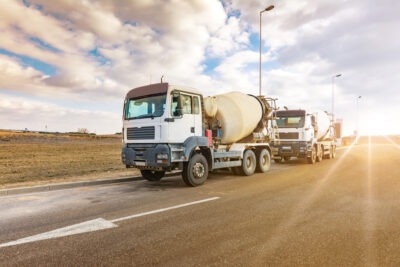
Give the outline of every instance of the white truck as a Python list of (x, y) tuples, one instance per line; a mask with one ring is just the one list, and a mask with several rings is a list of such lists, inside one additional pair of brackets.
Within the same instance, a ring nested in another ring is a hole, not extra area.
[(291, 157), (306, 158), (309, 164), (313, 164), (316, 162), (320, 162), (324, 158), (330, 159), (335, 157), (336, 141), (332, 121), (326, 112), (318, 111), (311, 112), (301, 109), (299, 110), (279, 110), (275, 112), (276, 119), (273, 123), (278, 130), (279, 139), (271, 142), (272, 153), (274, 161), (278, 163), (283, 160), (287, 161), (291, 159)]
[(123, 164), (128, 168), (133, 167), (138, 168), (144, 178), (150, 181), (159, 181), (167, 171), (182, 170), (183, 181), (189, 186), (197, 186), (203, 184), (206, 180), (210, 171), (223, 168), (229, 168), (236, 174), (251, 176), (255, 171), (266, 172), (270, 169), (271, 151), (269, 143), (274, 135), (266, 127), (275, 106), (275, 99), (251, 96), (238, 92), (232, 92), (211, 97), (203, 97), (201, 93), (195, 89), (170, 85), (166, 83), (158, 83), (132, 89), (126, 94), (123, 112), (123, 146), (121, 155)]

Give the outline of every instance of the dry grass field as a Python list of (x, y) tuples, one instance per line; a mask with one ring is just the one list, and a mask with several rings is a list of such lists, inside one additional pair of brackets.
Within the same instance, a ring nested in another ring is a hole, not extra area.
[[(0, 188), (37, 185), (58, 182), (64, 182), (122, 177), (127, 177), (140, 174), (137, 169), (127, 169), (122, 164), (120, 159), (121, 145), (121, 135), (115, 135), (62, 134), (20, 132), (16, 132), (0, 130)], [(375, 143), (400, 145), (400, 136), (383, 136), (370, 138), (364, 137), (360, 137), (359, 144), (367, 144), (370, 140)], [(344, 141), (348, 145), (354, 141), (351, 137)]]
[(4, 131), (0, 131), (0, 188), (27, 185), (35, 185), (52, 182), (60, 182), (99, 179), (111, 177), (125, 177), (139, 174), (136, 169), (127, 169), (122, 164), (120, 159), (121, 145), (121, 136), (117, 135), (100, 136), (92, 135), (45, 134)]

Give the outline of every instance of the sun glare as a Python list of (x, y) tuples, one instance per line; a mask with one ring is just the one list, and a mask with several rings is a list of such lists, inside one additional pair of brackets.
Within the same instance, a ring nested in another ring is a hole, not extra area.
[(293, 227), (301, 218), (305, 214), (306, 210), (310, 207), (314, 200), (323, 192), (323, 188), (327, 185), (329, 180), (332, 176), (345, 161), (350, 152), (353, 148), (356, 142), (353, 142), (350, 146), (346, 148), (343, 154), (337, 160), (327, 171), (325, 175), (321, 178), (304, 198), (298, 202), (298, 204), (292, 207), (291, 213), (284, 222), (283, 221), (276, 227), (267, 243), (263, 252), (267, 251), (272, 252), (285, 240), (287, 239), (287, 235), (290, 233), (289, 229)]
[(373, 155), (372, 150), (372, 140), (371, 136), (368, 136), (368, 158), (366, 164), (367, 175), (366, 179), (365, 192), (367, 201), (365, 206), (365, 210), (363, 211), (364, 215), (364, 229), (366, 249), (365, 265), (375, 266), (376, 262), (374, 232), (376, 216), (374, 212), (374, 204), (373, 185), (372, 164), (372, 160)]

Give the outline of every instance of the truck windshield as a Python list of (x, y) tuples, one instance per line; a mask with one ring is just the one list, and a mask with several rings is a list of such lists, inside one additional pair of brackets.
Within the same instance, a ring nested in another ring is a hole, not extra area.
[(166, 102), (166, 93), (161, 95), (157, 95), (141, 97), (139, 98), (129, 99), (126, 104), (125, 115), (125, 119), (131, 119), (148, 118), (161, 117), (164, 113)]
[(305, 116), (291, 116), (289, 117), (279, 117), (276, 119), (276, 123), (279, 129), (280, 128), (299, 128), (304, 127)]

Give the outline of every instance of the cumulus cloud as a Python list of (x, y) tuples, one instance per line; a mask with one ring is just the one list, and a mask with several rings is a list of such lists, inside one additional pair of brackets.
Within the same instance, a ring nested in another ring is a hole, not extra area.
[[(222, 1), (184, 0), (124, 1), (102, 0), (93, 1), (61, 0), (57, 1), (35, 0), (22, 1), (8, 0), (0, 6), (0, 29), (4, 38), (0, 38), (0, 90), (17, 91), (28, 99), (31, 95), (77, 102), (82, 106), (90, 106), (93, 101), (100, 103), (114, 103), (113, 110), (120, 110), (120, 101), (128, 89), (145, 84), (158, 82), (163, 74), (164, 81), (199, 88), (206, 94), (221, 93), (228, 90), (237, 90), (254, 94), (258, 94), (258, 49), (259, 11), (265, 8), (264, 3), (257, 0), (226, 0)], [(379, 110), (400, 101), (398, 91), (399, 77), (396, 72), (399, 67), (400, 55), (397, 51), (400, 44), (394, 33), (400, 26), (398, 15), (400, 4), (384, 0), (379, 5), (363, 0), (331, 2), (320, 0), (300, 0), (296, 1), (272, 1), (276, 8), (263, 14), (263, 85), (262, 92), (279, 98), (282, 106), (309, 106), (330, 110), (331, 94), (331, 76), (339, 72), (344, 75), (336, 81), (335, 95), (337, 116), (345, 119), (348, 123), (347, 133), (351, 133), (354, 122), (354, 98), (363, 94), (363, 105), (372, 105)], [(51, 72), (27, 61), (26, 57), (44, 64), (55, 71)]]
[[(25, 129), (42, 131), (46, 130), (51, 131), (69, 132), (77, 131), (78, 128), (87, 128), (90, 132), (103, 133), (114, 133), (111, 129), (115, 129), (115, 132), (120, 131), (122, 124), (119, 115), (111, 112), (84, 110), (86, 109), (67, 108), (41, 101), (29, 100), (25, 98), (0, 94), (0, 121), (3, 128), (5, 121), (8, 129)], [(12, 119), (9, 118), (12, 113)]]

